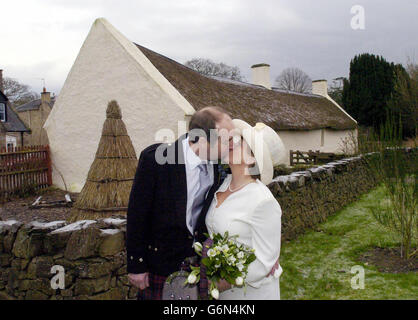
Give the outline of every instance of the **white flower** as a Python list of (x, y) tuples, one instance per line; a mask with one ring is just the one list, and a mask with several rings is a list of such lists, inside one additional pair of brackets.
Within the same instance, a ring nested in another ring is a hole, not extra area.
[(229, 248), (227, 244), (226, 244), (222, 246), (222, 251), (227, 252), (228, 252)]
[(239, 263), (236, 265), (239, 271), (241, 272), (244, 268), (243, 264)]
[(241, 277), (237, 277), (235, 281), (236, 285), (239, 286), (243, 285), (243, 278)]
[(195, 274), (191, 273), (191, 275), (190, 273), (187, 279), (187, 282), (191, 284), (194, 284), (196, 282), (197, 278)]
[(216, 254), (215, 250), (211, 249), (210, 248), (207, 252), (207, 256), (210, 257), (214, 257)]
[(240, 259), (244, 258), (244, 254), (241, 250), (237, 255), (238, 258)]
[(216, 264), (215, 267), (215, 268), (219, 268), (221, 265), (220, 264)]
[(236, 261), (236, 258), (234, 256), (230, 256), (229, 259), (232, 263)]
[(211, 296), (215, 299), (218, 299), (219, 297), (219, 293), (218, 289), (214, 288), (211, 292)]
[(201, 252), (203, 247), (202, 248), (202, 244), (199, 242), (195, 242), (194, 244), (194, 248), (196, 252)]

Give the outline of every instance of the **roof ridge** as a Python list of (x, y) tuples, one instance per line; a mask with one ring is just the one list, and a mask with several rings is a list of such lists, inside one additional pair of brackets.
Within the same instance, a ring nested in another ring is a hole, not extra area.
[(178, 65), (183, 67), (201, 76), (206, 76), (187, 66), (171, 58), (157, 52), (142, 45), (136, 44), (138, 43), (133, 42), (134, 46), (135, 45), (141, 49), (145, 49), (151, 52), (152, 53), (157, 55), (165, 59), (175, 63)]
[(34, 99), (18, 106), (15, 106), (15, 108), (17, 111), (21, 111), (19, 109), (27, 106), (28, 105), (29, 105), (36, 101), (41, 101), (41, 98), (36, 98), (38, 99)]

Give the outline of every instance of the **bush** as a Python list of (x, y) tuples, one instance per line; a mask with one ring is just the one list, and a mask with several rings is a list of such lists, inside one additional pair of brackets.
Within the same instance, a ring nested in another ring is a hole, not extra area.
[(402, 125), (395, 126), (395, 119), (393, 115), (389, 115), (388, 119), (382, 127), (381, 125), (379, 134), (372, 132), (368, 141), (367, 146), (373, 154), (368, 157), (364, 157), (372, 174), (383, 183), (385, 192), (390, 200), (379, 208), (369, 208), (377, 222), (393, 232), (400, 238), (401, 246), (401, 254), (403, 258), (408, 259), (415, 255), (416, 252), (411, 252), (412, 243), (416, 243), (418, 234), (418, 222), (416, 214), (417, 194), (418, 186), (417, 182), (418, 172), (417, 146), (407, 150), (402, 147)]

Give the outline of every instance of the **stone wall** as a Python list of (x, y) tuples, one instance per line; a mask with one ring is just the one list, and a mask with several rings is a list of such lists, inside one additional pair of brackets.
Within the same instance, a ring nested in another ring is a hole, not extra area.
[[(367, 159), (373, 156), (373, 152), (355, 157), (346, 158), (303, 171), (294, 172), (288, 175), (277, 176), (269, 186), (270, 189), (280, 204), (282, 211), (282, 239), (287, 240), (293, 239), (298, 235), (313, 227), (348, 204), (356, 200), (363, 194), (376, 187), (379, 182), (369, 170), (367, 166)], [(416, 161), (417, 152), (418, 148), (405, 148), (406, 157), (405, 161)]]
[[(33, 222), (24, 225), (16, 221), (0, 221), (0, 299), (51, 299), (58, 300), (81, 299), (135, 299), (136, 289), (130, 286), (127, 279), (125, 241), (126, 218), (108, 218), (96, 220), (85, 220), (67, 225), (65, 221), (56, 221), (47, 223)], [(283, 239), (292, 239), (306, 230), (325, 220), (329, 216), (371, 189), (378, 183), (368, 171), (363, 156), (344, 159), (304, 171), (294, 172), (289, 175), (276, 177), (269, 187), (282, 207), (282, 229)], [(51, 289), (51, 279), (56, 276), (50, 270), (55, 265), (63, 266), (65, 273), (65, 289)]]
[(282, 231), (283, 239), (288, 240), (293, 239), (306, 230), (325, 220), (329, 216), (342, 208), (347, 204), (356, 200), (360, 195), (365, 193), (377, 185), (377, 182), (374, 178), (367, 170), (364, 159), (360, 157), (347, 158), (337, 161), (331, 162), (321, 166), (303, 171), (294, 172), (290, 174), (276, 177), (269, 186), (270, 189), (278, 201), (282, 209)]
[[(46, 100), (41, 102), (39, 109), (28, 110), (19, 112), (19, 116), (26, 125), (27, 127), (31, 129), (31, 133), (25, 133), (23, 137), (24, 145), (45, 145), (49, 143), (48, 138), (45, 129), (43, 129), (43, 125), (45, 122), (51, 110), (50, 103), (49, 105), (50, 97)], [(50, 93), (43, 93), (46, 94)]]

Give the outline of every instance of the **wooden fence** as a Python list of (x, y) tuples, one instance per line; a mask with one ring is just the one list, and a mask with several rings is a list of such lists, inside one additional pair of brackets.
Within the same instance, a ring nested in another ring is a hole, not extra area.
[(332, 153), (328, 153), (320, 152), (319, 150), (313, 151), (314, 150), (304, 151), (294, 150), (290, 150), (290, 165), (292, 166), (296, 164), (315, 164), (332, 161), (338, 159), (345, 157), (347, 155), (343, 155)]
[(52, 172), (49, 145), (38, 145), (36, 146), (12, 147), (5, 148), (3, 146), (0, 150), (0, 199), (3, 199), (12, 194), (20, 193), (24, 193), (30, 190), (38, 190), (52, 185)]

